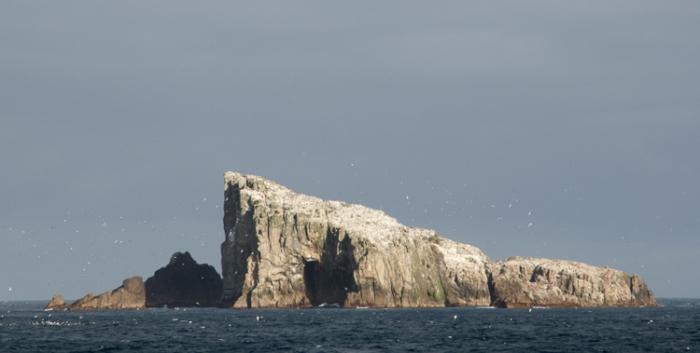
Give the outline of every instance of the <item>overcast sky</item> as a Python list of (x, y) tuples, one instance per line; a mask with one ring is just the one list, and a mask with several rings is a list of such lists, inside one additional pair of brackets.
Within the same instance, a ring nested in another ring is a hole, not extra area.
[(222, 241), (223, 171), (234, 170), (269, 177), (299, 192), (381, 208), (407, 225), (434, 228), (446, 236), (478, 246), (495, 260), (517, 255), (564, 258), (611, 266), (644, 276), (658, 296), (700, 296), (700, 6), (699, 1), (491, 1), (209, 2), (207, 1), (1, 1), (0, 16), (0, 300), (45, 299), (60, 291), (70, 298), (114, 288), (131, 274), (152, 275), (175, 251), (189, 250), (198, 261), (220, 266), (219, 246)]

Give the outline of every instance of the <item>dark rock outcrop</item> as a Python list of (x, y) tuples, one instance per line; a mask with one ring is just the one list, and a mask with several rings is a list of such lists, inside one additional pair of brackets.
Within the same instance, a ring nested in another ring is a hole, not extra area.
[(192, 307), (196, 306), (211, 307), (218, 306), (220, 302), (222, 293), (222, 281), (220, 276), (212, 266), (204, 264), (198, 264), (191, 256), (189, 252), (178, 252), (173, 255), (168, 265), (156, 271), (154, 275), (146, 281), (146, 306), (151, 307)]

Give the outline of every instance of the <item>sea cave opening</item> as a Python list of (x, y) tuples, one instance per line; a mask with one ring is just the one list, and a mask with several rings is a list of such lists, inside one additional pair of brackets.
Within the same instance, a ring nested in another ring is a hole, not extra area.
[(319, 296), (320, 264), (319, 260), (306, 260), (304, 263), (304, 279), (305, 289), (306, 295), (310, 302), (312, 306), (317, 306), (321, 304)]

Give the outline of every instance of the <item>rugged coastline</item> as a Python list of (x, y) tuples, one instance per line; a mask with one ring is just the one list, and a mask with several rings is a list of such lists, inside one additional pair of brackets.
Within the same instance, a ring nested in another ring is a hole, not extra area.
[(516, 257), (503, 261), (493, 261), (476, 247), (450, 240), (431, 230), (406, 227), (383, 212), (362, 206), (335, 201), (327, 201), (294, 192), (283, 186), (258, 176), (227, 172), (225, 178), (224, 227), (226, 238), (222, 246), (223, 305), (238, 308), (291, 308), (316, 306), (324, 303), (352, 307), (418, 307), (473, 306), (521, 307), (526, 306), (575, 307), (607, 307), (656, 306), (656, 299), (640, 277), (605, 267), (598, 267), (572, 261)]
[(97, 295), (90, 293), (70, 304), (66, 303), (63, 295), (59, 294), (54, 296), (44, 309), (49, 310), (105, 310), (128, 309), (137, 310), (149, 307), (219, 307), (222, 290), (222, 281), (220, 276), (212, 266), (205, 264), (198, 264), (192, 257), (189, 252), (175, 252), (166, 266), (156, 271), (153, 276), (144, 281), (139, 275), (124, 280), (122, 285), (114, 290)]
[(503, 261), (493, 261), (477, 247), (450, 240), (432, 230), (407, 227), (381, 211), (337, 201), (328, 201), (297, 193), (277, 183), (258, 176), (227, 172), (224, 176), (224, 241), (221, 245), (222, 277), (212, 266), (196, 263), (188, 253), (175, 253), (167, 265), (144, 282), (140, 276), (127, 279), (118, 289), (98, 295), (90, 294), (69, 305), (61, 296), (54, 297), (46, 308), (52, 310), (139, 309), (149, 307), (200, 306), (238, 308), (300, 308), (324, 306), (397, 308), (403, 307), (490, 306), (506, 308), (542, 306), (555, 307), (656, 307), (655, 296), (642, 279), (619, 270), (571, 261), (523, 257), (512, 257)]

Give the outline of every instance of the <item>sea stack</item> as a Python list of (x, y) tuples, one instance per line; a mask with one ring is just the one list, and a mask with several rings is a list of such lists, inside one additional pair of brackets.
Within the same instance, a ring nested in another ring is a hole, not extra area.
[(222, 281), (220, 276), (212, 266), (205, 264), (198, 264), (192, 257), (189, 252), (178, 252), (173, 254), (168, 265), (156, 271), (146, 282), (146, 306), (151, 307), (214, 307), (219, 305), (222, 293)]
[(560, 260), (513, 258), (503, 262), (493, 262), (479, 248), (449, 240), (432, 230), (406, 227), (381, 211), (337, 201), (327, 201), (294, 192), (276, 183), (258, 176), (227, 172), (224, 179), (224, 224), (225, 240), (222, 245), (223, 304), (235, 308), (293, 308), (325, 305), (376, 307), (498, 306), (503, 307), (536, 306), (655, 306), (655, 298), (641, 278), (616, 270)]

